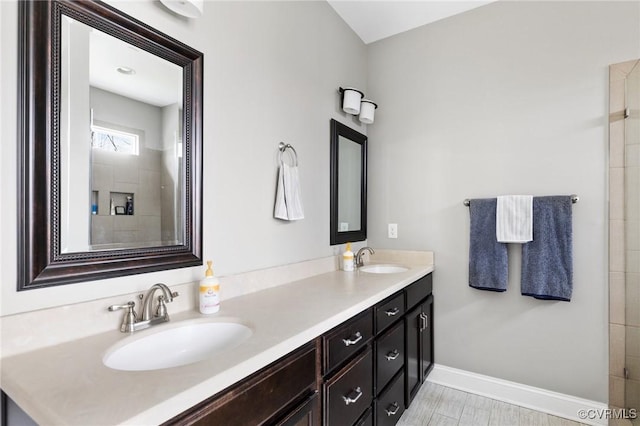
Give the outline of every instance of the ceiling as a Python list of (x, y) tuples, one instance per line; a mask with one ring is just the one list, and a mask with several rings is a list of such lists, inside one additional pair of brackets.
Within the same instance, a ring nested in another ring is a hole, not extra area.
[(342, 18), (366, 44), (433, 22), (488, 4), (497, 0), (415, 0), (411, 1), (397, 0), (328, 0), (328, 2)]
[[(90, 85), (126, 97), (160, 107), (182, 102), (182, 84), (183, 76), (181, 67), (127, 43), (96, 29), (90, 29), (90, 59), (89, 63), (90, 73)], [(132, 70), (132, 74), (123, 74), (118, 68), (124, 68)]]

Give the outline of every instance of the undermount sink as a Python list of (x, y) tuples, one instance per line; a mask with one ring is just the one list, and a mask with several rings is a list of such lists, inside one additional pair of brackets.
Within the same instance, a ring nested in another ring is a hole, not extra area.
[(373, 264), (371, 265), (366, 265), (359, 268), (360, 271), (368, 273), (387, 274), (404, 272), (408, 270), (408, 268), (400, 265), (386, 264)]
[(185, 321), (167, 325), (157, 330), (149, 329), (126, 338), (111, 347), (104, 356), (102, 360), (105, 366), (118, 370), (137, 371), (156, 370), (186, 365), (204, 360), (217, 353), (236, 347), (249, 338), (253, 333), (252, 329), (238, 322), (230, 321), (221, 321), (215, 322), (208, 320), (206, 322), (190, 321)]

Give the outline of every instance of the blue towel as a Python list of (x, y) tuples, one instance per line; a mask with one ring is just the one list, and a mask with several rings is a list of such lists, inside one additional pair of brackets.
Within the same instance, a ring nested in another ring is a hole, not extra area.
[(470, 215), (470, 239), (469, 262), (469, 285), (477, 289), (503, 292), (507, 290), (508, 274), (507, 244), (497, 242), (496, 233), (496, 211), (497, 199), (477, 199), (471, 200), (469, 205)]
[(573, 276), (572, 261), (572, 207), (571, 196), (551, 196), (547, 197), (533, 197), (533, 241), (522, 245), (521, 294), (540, 299), (570, 301), (572, 293), (572, 280)]

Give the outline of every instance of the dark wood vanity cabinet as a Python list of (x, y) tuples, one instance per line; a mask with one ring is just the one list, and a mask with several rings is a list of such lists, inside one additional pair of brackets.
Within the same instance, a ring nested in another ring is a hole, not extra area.
[(433, 365), (433, 311), (432, 278), (429, 274), (334, 328), (316, 339), (247, 378), (170, 420), (165, 425), (207, 425), (242, 426), (253, 425), (302, 426), (391, 426), (396, 424), (422, 384)]
[(392, 426), (396, 424), (433, 366), (433, 338), (432, 317), (433, 309), (432, 278), (429, 274), (333, 329), (322, 336), (323, 358), (323, 383), (322, 388), (323, 426)]
[(405, 403), (408, 407), (433, 367), (434, 358), (433, 331), (433, 308), (432, 283), (432, 277), (430, 273), (406, 288), (407, 313), (404, 319), (405, 325), (405, 345), (406, 351), (405, 378)]
[(164, 425), (232, 426), (263, 425), (304, 426), (320, 426), (320, 398), (318, 392), (318, 343), (314, 341), (302, 347), (243, 380), (168, 421)]

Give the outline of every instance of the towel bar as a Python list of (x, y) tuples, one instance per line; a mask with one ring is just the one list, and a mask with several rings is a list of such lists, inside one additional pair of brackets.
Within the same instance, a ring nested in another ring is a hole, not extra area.
[[(579, 200), (579, 199), (578, 195), (574, 194), (571, 195), (571, 200), (573, 204), (576, 204)], [(463, 202), (464, 206), (465, 206), (469, 207), (471, 199), (465, 199)]]

